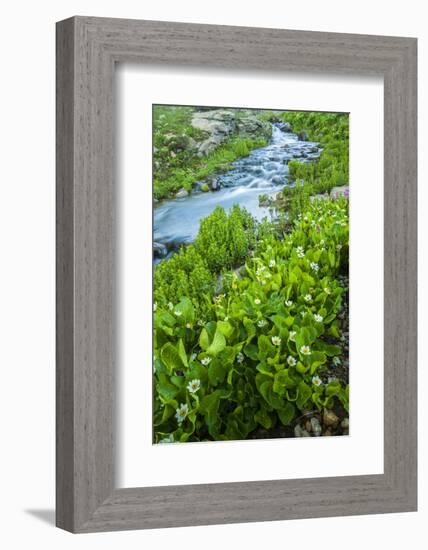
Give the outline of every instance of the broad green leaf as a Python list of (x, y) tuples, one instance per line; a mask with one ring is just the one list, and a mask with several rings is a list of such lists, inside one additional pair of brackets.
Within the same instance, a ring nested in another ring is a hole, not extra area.
[(271, 356), (276, 353), (276, 349), (275, 348), (272, 344), (269, 338), (265, 335), (260, 335), (258, 339), (258, 351), (259, 351), (258, 355), (261, 359), (267, 357), (268, 355)]
[(298, 396), (296, 402), (297, 407), (301, 410), (303, 409), (305, 404), (307, 403), (310, 398), (312, 394), (312, 392), (310, 386), (308, 385), (303, 381), (301, 381), (298, 387)]
[(272, 426), (272, 419), (268, 412), (265, 409), (261, 408), (256, 412), (254, 416), (254, 420), (261, 425), (266, 429), (270, 429)]
[(161, 354), (161, 359), (166, 367), (169, 374), (173, 374), (177, 369), (183, 369), (184, 365), (180, 356), (179, 352), (173, 344), (168, 342), (162, 347)]
[(175, 305), (174, 312), (180, 312), (181, 314), (179, 318), (182, 319), (186, 323), (194, 323), (194, 308), (192, 303), (190, 299), (184, 296), (176, 306)]
[(247, 333), (247, 342), (248, 344), (251, 340), (256, 334), (256, 329), (254, 324), (250, 319), (246, 318), (244, 318), (243, 323), (245, 329)]
[(217, 322), (217, 330), (221, 332), (225, 337), (229, 339), (232, 335), (234, 330), (232, 326), (229, 322), (220, 320), (218, 321)]
[(209, 338), (208, 333), (205, 328), (203, 328), (200, 335), (199, 340), (199, 344), (202, 350), (206, 351), (208, 349), (209, 345)]
[(226, 341), (224, 336), (218, 329), (215, 333), (214, 338), (211, 344), (206, 351), (207, 351), (208, 354), (215, 356), (219, 354), (226, 346)]
[(289, 425), (294, 418), (295, 416), (295, 408), (293, 404), (288, 402), (283, 406), (283, 408), (277, 410), (278, 415), (280, 420), (282, 424), (286, 426)]
[(221, 383), (224, 379), (226, 374), (226, 367), (216, 360), (213, 360), (210, 364), (208, 368), (208, 378), (212, 386), (216, 386)]
[(187, 367), (188, 366), (188, 362), (186, 353), (184, 345), (182, 339), (180, 339), (178, 345), (178, 352), (181, 359), (185, 367), (186, 366)]

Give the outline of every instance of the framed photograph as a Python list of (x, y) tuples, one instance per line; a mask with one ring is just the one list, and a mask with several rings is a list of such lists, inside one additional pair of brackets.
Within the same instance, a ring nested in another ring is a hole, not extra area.
[(409, 511), (417, 508), (416, 231), (416, 39), (81, 17), (57, 23), (57, 526), (75, 533)]

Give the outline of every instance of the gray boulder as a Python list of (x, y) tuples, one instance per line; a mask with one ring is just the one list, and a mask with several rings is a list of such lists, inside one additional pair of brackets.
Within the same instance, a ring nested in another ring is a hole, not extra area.
[(153, 253), (154, 257), (160, 258), (164, 258), (167, 255), (168, 251), (166, 245), (157, 242), (153, 242)]
[(178, 198), (183, 198), (188, 196), (188, 191), (183, 188), (176, 193), (175, 197)]

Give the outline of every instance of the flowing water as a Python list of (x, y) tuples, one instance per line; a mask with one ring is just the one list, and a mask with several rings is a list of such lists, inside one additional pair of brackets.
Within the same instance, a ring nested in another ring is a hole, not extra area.
[(199, 227), (200, 220), (206, 217), (219, 205), (228, 211), (235, 203), (246, 208), (255, 218), (260, 219), (268, 215), (268, 208), (260, 206), (258, 197), (262, 194), (273, 196), (285, 186), (290, 185), (287, 162), (292, 159), (297, 159), (301, 162), (309, 162), (318, 158), (320, 154), (319, 144), (306, 141), (299, 141), (296, 134), (282, 131), (280, 125), (272, 124), (272, 136), (267, 146), (254, 150), (247, 156), (232, 163), (232, 167), (227, 173), (220, 175), (216, 178), (220, 187), (218, 191), (208, 192), (195, 191), (186, 197), (162, 201), (154, 210), (154, 241), (157, 245), (158, 255), (162, 256), (184, 243), (191, 243), (196, 237)]

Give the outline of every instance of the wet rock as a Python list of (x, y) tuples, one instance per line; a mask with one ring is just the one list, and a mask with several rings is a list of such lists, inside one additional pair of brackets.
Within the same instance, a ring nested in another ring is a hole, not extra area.
[(160, 258), (164, 258), (168, 253), (168, 249), (167, 249), (166, 245), (157, 242), (153, 242), (153, 253), (154, 257)]
[(320, 436), (322, 432), (322, 428), (320, 422), (317, 417), (313, 417), (312, 416), (311, 421), (312, 430), (315, 436)]
[(188, 196), (188, 191), (183, 188), (176, 193), (175, 197), (178, 198), (183, 198)]
[(339, 419), (336, 414), (332, 411), (327, 409), (325, 409), (323, 415), (323, 422), (325, 426), (329, 426), (334, 427), (338, 425)]
[(341, 196), (345, 197), (349, 197), (349, 186), (347, 185), (343, 185), (345, 186), (340, 186), (334, 187), (331, 189), (330, 194), (333, 198), (337, 198)]
[(220, 184), (217, 178), (212, 178), (209, 183), (209, 188), (210, 186), (211, 191), (218, 191), (220, 188)]
[(310, 434), (298, 424), (294, 427), (294, 433), (295, 437), (310, 437)]
[(309, 432), (313, 431), (312, 430), (312, 425), (310, 420), (307, 420), (305, 424), (305, 429)]
[(344, 429), (349, 429), (349, 418), (344, 418), (341, 423), (341, 427)]
[(292, 128), (289, 122), (279, 122), (275, 124), (280, 130), (287, 133), (291, 132)]
[(206, 183), (205, 183), (200, 186), (200, 190), (203, 192), (209, 192), (210, 189), (208, 184)]
[(271, 181), (275, 184), (279, 184), (283, 183), (283, 178), (281, 176), (277, 175), (276, 175), (274, 176), (273, 176)]
[(303, 130), (297, 134), (298, 140), (301, 141), (308, 141), (309, 139), (309, 138), (308, 134), (306, 130)]
[(220, 109), (213, 109), (205, 111), (199, 111), (195, 112), (192, 118), (192, 126), (206, 133), (208, 137), (198, 145), (198, 155), (202, 157), (207, 155), (217, 148), (225, 139), (232, 135), (237, 135), (241, 137), (270, 137), (271, 133), (271, 124), (265, 121), (260, 120), (253, 114), (249, 111), (238, 112), (234, 110)]

